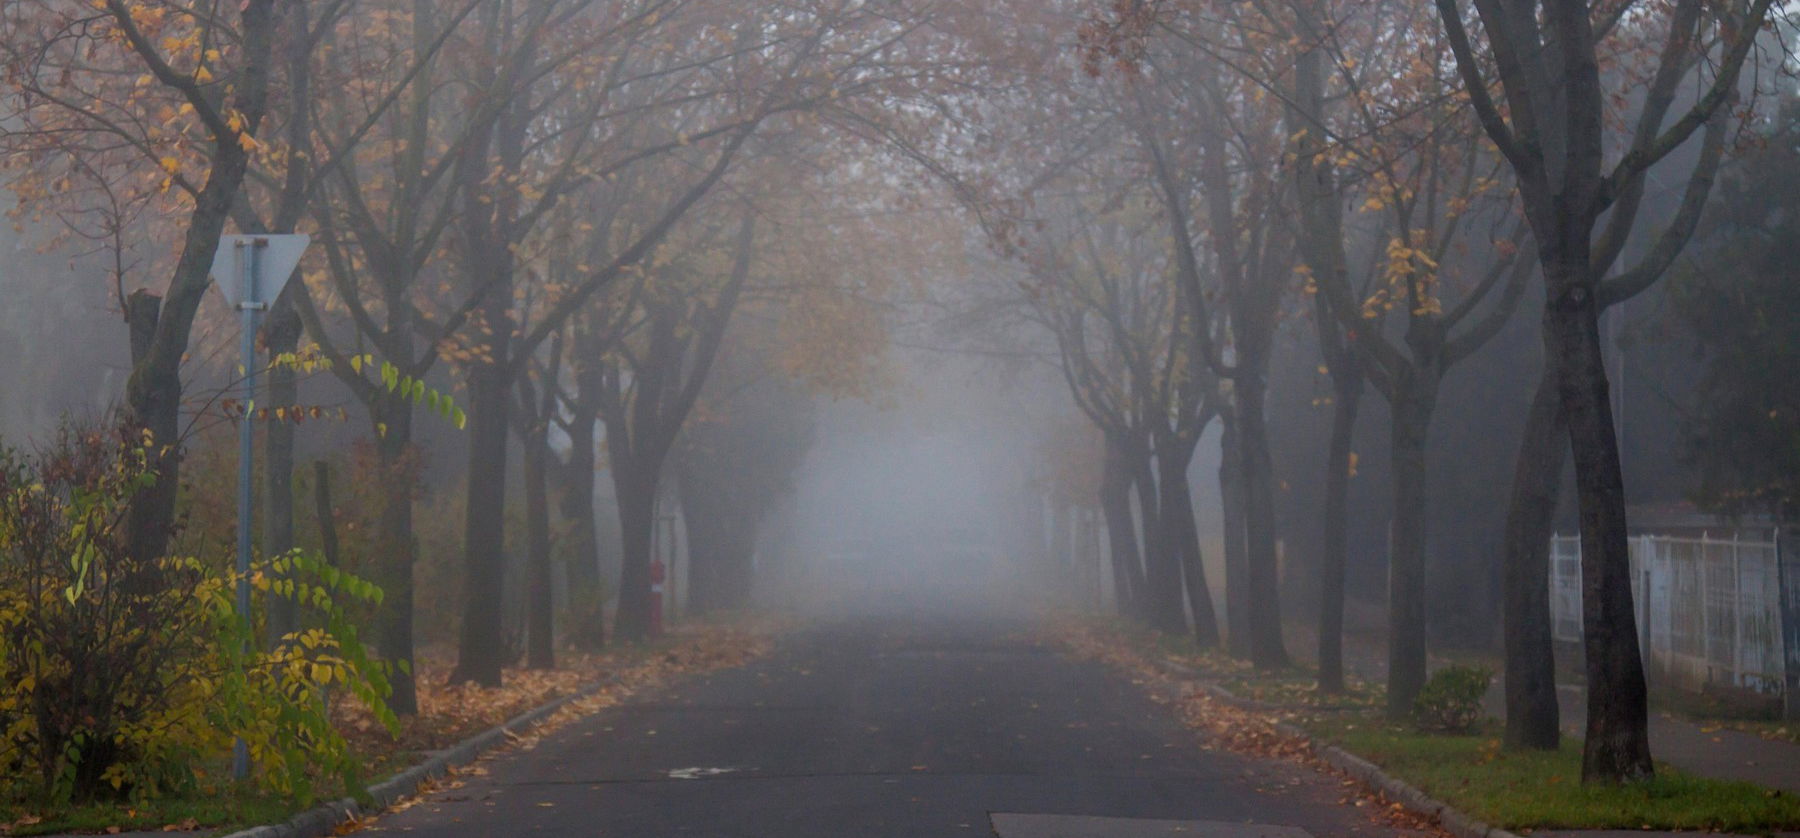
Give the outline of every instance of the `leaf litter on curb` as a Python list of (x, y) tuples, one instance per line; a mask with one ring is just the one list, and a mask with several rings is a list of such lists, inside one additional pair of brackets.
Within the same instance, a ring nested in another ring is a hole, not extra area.
[(1318, 757), (1305, 739), (1285, 734), (1276, 726), (1293, 718), (1293, 712), (1253, 711), (1221, 701), (1195, 681), (1170, 676), (1160, 664), (1118, 632), (1105, 629), (1086, 619), (1064, 619), (1055, 621), (1053, 631), (1071, 657), (1101, 663), (1145, 689), (1151, 700), (1169, 707), (1183, 725), (1206, 734), (1210, 744), (1235, 753), (1299, 763), (1325, 774), (1341, 777), (1344, 796), (1338, 801), (1367, 812), (1377, 823), (1396, 829), (1438, 836), (1449, 836), (1433, 818), (1423, 816), (1347, 777)]
[[(469, 778), (488, 774), (484, 761), (502, 752), (529, 751), (571, 722), (615, 706), (632, 695), (661, 687), (676, 676), (738, 667), (767, 653), (779, 626), (768, 622), (730, 624), (691, 624), (673, 628), (659, 646), (650, 650), (626, 649), (591, 655), (564, 654), (556, 671), (506, 670), (503, 687), (490, 689), (473, 685), (445, 686), (445, 676), (451, 666), (448, 658), (427, 660), (417, 665), (420, 715), (406, 722), (399, 739), (404, 752), (440, 749), (602, 679), (606, 683), (592, 693), (569, 702), (524, 732), (509, 732), (507, 745), (483, 755), (478, 762), (452, 769), (448, 776), (421, 787), (419, 793), (396, 802), (383, 815), (406, 810), (426, 801), (433, 793), (458, 789)], [(359, 731), (357, 707), (340, 707), (340, 721)], [(345, 824), (349, 832), (376, 824), (378, 815)], [(387, 736), (377, 725), (368, 735), (378, 747)], [(396, 740), (387, 740), (391, 754)]]

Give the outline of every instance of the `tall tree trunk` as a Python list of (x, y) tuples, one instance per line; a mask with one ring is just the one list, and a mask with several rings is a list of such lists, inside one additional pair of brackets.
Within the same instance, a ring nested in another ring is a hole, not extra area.
[(163, 298), (141, 289), (129, 297), (126, 310), (134, 370), (127, 386), (127, 419), (147, 431), (153, 444), (148, 455), (156, 479), (133, 495), (127, 517), (127, 536), (133, 563), (131, 589), (153, 590), (158, 583), (157, 561), (165, 555), (174, 524), (175, 506), (180, 476), (179, 403), (181, 396), (178, 361), (175, 365), (155, 356), (153, 349), (162, 330)]
[(1426, 461), (1429, 426), (1435, 400), (1436, 378), (1427, 370), (1405, 373), (1396, 380), (1391, 407), (1391, 465), (1393, 485), (1392, 549), (1389, 572), (1389, 618), (1387, 711), (1389, 718), (1402, 719), (1411, 716), (1414, 701), (1425, 682), (1427, 666), (1425, 597), (1427, 496)]
[(569, 575), (572, 622), (566, 629), (570, 642), (578, 648), (589, 651), (597, 651), (605, 646), (604, 591), (599, 566), (599, 541), (594, 509), (595, 485), (595, 411), (591, 406), (577, 405), (570, 431), (570, 454), (564, 469), (565, 488), (561, 504), (563, 518), (572, 524)]
[(686, 468), (684, 458), (677, 460), (676, 492), (681, 506), (683, 524), (687, 537), (688, 553), (687, 600), (689, 612), (698, 615), (710, 613), (722, 606), (724, 580), (723, 564), (727, 559), (725, 511), (699, 485), (701, 479)]
[(1181, 558), (1161, 516), (1162, 494), (1158, 488), (1148, 444), (1143, 444), (1133, 458), (1134, 480), (1142, 524), (1145, 566), (1146, 604), (1151, 627), (1173, 636), (1187, 635), (1188, 627), (1183, 600)]
[(1235, 381), (1238, 412), (1238, 441), (1241, 454), (1238, 462), (1243, 471), (1246, 558), (1251, 606), (1249, 613), (1251, 660), (1260, 670), (1287, 667), (1290, 662), (1285, 649), (1280, 604), (1279, 568), (1275, 533), (1273, 472), (1264, 413), (1265, 384), (1257, 361), (1244, 356), (1240, 361), (1240, 375)]
[(1109, 440), (1099, 498), (1106, 521), (1115, 583), (1116, 610), (1122, 615), (1141, 620), (1145, 619), (1145, 612), (1141, 602), (1141, 595), (1144, 584), (1136, 525), (1131, 508), (1131, 480), (1125, 454), (1117, 450), (1117, 446)]
[[(135, 567), (150, 577), (156, 562), (165, 555), (172, 534), (180, 476), (181, 360), (186, 351), (192, 322), (204, 285), (188, 294), (190, 301), (184, 306), (143, 291), (134, 293), (127, 311), (134, 355), (134, 367), (126, 387), (127, 417), (150, 434), (153, 441), (150, 460), (156, 479), (133, 496), (127, 523), (128, 540)], [(209, 229), (214, 244), (205, 255), (208, 266), (224, 223), (229, 197), (215, 207), (216, 218), (197, 210), (189, 228), (188, 249), (197, 249), (202, 227)], [(182, 279), (182, 271), (207, 271), (207, 265), (190, 265), (186, 252), (174, 283), (178, 289), (192, 284)]]
[[(1323, 693), (1344, 692), (1343, 640), (1349, 485), (1351, 477), (1355, 426), (1365, 385), (1365, 370), (1351, 339), (1338, 324), (1327, 291), (1315, 288), (1315, 317), (1320, 348), (1331, 376), (1334, 394), (1333, 422), (1327, 462), (1320, 571), (1320, 612), (1317, 638), (1319, 687)], [(1343, 200), (1326, 143), (1326, 65), (1323, 53), (1322, 9), (1311, 0), (1292, 5), (1299, 34), (1293, 77), (1294, 90), (1287, 104), (1286, 125), (1294, 144), (1294, 189), (1300, 217), (1298, 242), (1304, 262), (1318, 282), (1347, 283), (1342, 212)]]
[(555, 669), (554, 616), (548, 474), (550, 453), (548, 445), (546, 416), (542, 423), (534, 419), (532, 428), (524, 437), (523, 476), (525, 486), (528, 545), (527, 668), (542, 670)]
[(612, 468), (621, 529), (622, 566), (614, 635), (623, 641), (639, 641), (648, 637), (650, 629), (650, 573), (652, 537), (655, 526), (655, 510), (658, 481), (654, 472), (641, 476), (634, 464), (615, 462)]
[[(126, 308), (133, 352), (133, 368), (126, 385), (125, 403), (128, 419), (151, 434), (153, 482), (133, 495), (125, 532), (140, 584), (154, 585), (156, 562), (165, 556), (173, 527), (180, 476), (181, 367), (188, 350), (193, 320), (209, 284), (208, 275), (228, 216), (249, 166), (249, 155), (233, 140), (214, 142), (212, 166), (188, 216), (181, 250), (164, 298), (138, 291)], [(268, 54), (280, 17), (273, 2), (257, 0), (242, 4), (241, 32), (245, 48), (253, 54)], [(265, 111), (270, 62), (251, 62), (231, 99), (253, 133)]]
[(1167, 532), (1166, 541), (1178, 557), (1188, 606), (1192, 613), (1194, 640), (1200, 649), (1218, 648), (1220, 638), (1216, 614), (1206, 577), (1187, 473), (1194, 449), (1194, 442), (1174, 441), (1163, 447), (1159, 454), (1161, 501), (1160, 519)]
[[(265, 503), (263, 521), (263, 554), (266, 559), (288, 553), (294, 546), (293, 478), (296, 424), (277, 418), (265, 428)], [(272, 308), (265, 324), (264, 335), (270, 359), (295, 351), (304, 326), (291, 301), (284, 296)], [(268, 642), (272, 645), (298, 628), (296, 603), (291, 597), (275, 596), (270, 598), (267, 626)], [(275, 407), (293, 407), (299, 402), (295, 369), (284, 366), (272, 366), (269, 375), (268, 405)]]
[(1554, 360), (1559, 397), (1575, 465), (1581, 528), (1584, 639), (1588, 688), (1588, 711), (1583, 763), (1583, 781), (1633, 780), (1654, 775), (1647, 734), (1647, 691), (1633, 607), (1624, 490), (1598, 323), (1599, 312), (1589, 260), (1591, 234), (1586, 223), (1570, 222), (1567, 231), (1544, 248), (1548, 296), (1545, 315), (1546, 354)]
[(1347, 557), (1349, 485), (1351, 478), (1354, 436), (1364, 385), (1359, 363), (1350, 352), (1344, 352), (1331, 370), (1334, 389), (1333, 421), (1328, 454), (1323, 539), (1320, 572), (1320, 614), (1318, 630), (1318, 678), (1321, 691), (1334, 694), (1345, 691), (1343, 655), (1343, 638)]
[[(514, 377), (520, 370), (514, 365), (514, 277), (520, 198), (519, 190), (507, 185), (518, 173), (524, 160), (530, 95), (512, 95), (503, 114), (479, 132), (480, 140), (466, 144), (456, 171), (461, 204), (462, 259), (466, 279), (481, 301), (469, 323), (471, 359), (466, 368), (469, 461), (466, 491), (464, 605), (457, 663), (449, 683), (473, 682), (486, 687), (501, 687), (509, 644), (505, 635), (505, 516), (508, 445)], [(481, 84), (492, 83), (500, 68), (483, 66), (477, 74)]]
[(322, 459), (314, 461), (315, 485), (315, 516), (318, 527), (324, 561), (330, 567), (341, 567), (341, 554), (335, 518), (335, 507), (332, 498), (330, 462)]
[[(464, 605), (457, 664), (450, 677), (451, 684), (472, 682), (489, 687), (501, 686), (506, 646), (503, 623), (505, 490), (509, 408), (512, 385), (503, 360), (506, 356), (505, 345), (488, 348), (489, 355), (471, 364), (468, 371), (469, 461), (465, 516), (465, 546)], [(485, 305), (488, 343), (505, 344), (511, 332), (510, 291), (493, 290), (490, 299), (500, 303)]]
[(1503, 545), (1505, 743), (1509, 748), (1555, 750), (1560, 745), (1560, 711), (1557, 697), (1549, 590), (1549, 551), (1568, 443), (1567, 432), (1560, 420), (1558, 393), (1553, 371), (1547, 365), (1540, 376), (1517, 457)]
[(414, 568), (418, 549), (413, 526), (413, 507), (418, 477), (418, 454), (412, 443), (413, 408), (407, 399), (391, 393), (379, 396), (373, 406), (378, 426), (377, 451), (382, 485), (377, 538), (379, 553), (376, 577), (384, 593), (377, 620), (377, 644), (384, 658), (395, 667), (390, 679), (394, 690), (387, 703), (400, 715), (417, 715), (418, 707), (414, 670)]
[(1245, 542), (1244, 503), (1244, 470), (1238, 462), (1241, 455), (1236, 419), (1226, 414), (1222, 423), (1223, 430), (1220, 443), (1221, 459), (1218, 478), (1220, 490), (1226, 577), (1226, 638), (1229, 654), (1240, 659), (1248, 659), (1250, 655), (1250, 594), (1248, 560)]

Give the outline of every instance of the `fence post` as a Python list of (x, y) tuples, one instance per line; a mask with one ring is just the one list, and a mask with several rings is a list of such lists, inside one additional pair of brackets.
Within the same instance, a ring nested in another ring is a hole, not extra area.
[(1733, 643), (1731, 661), (1731, 687), (1743, 687), (1745, 681), (1743, 669), (1744, 653), (1744, 627), (1746, 620), (1743, 591), (1743, 576), (1741, 564), (1741, 532), (1733, 530), (1731, 546), (1733, 581), (1732, 587)]
[(1783, 526), (1776, 529), (1774, 538), (1775, 544), (1783, 658), (1783, 674), (1784, 718), (1791, 721), (1800, 721), (1800, 536), (1795, 527)]
[(1716, 660), (1713, 626), (1712, 583), (1711, 562), (1708, 533), (1702, 531), (1699, 544), (1697, 567), (1702, 614), (1701, 625), (1701, 655), (1704, 668), (1705, 681), (1709, 682), (1713, 679)]

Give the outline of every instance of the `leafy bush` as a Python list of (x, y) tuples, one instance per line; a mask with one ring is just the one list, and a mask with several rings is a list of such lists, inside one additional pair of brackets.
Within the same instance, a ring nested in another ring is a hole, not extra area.
[(1473, 729), (1484, 717), (1482, 701), (1492, 681), (1493, 671), (1487, 667), (1454, 665), (1442, 668), (1431, 676), (1414, 701), (1414, 720), (1420, 729), (1428, 732), (1465, 733)]
[(319, 690), (331, 684), (360, 697), (386, 722), (386, 675), (363, 650), (339, 603), (379, 599), (375, 587), (299, 554), (264, 563), (251, 579), (257, 593), (290, 595), (308, 609), (307, 627), (266, 652), (256, 646), (256, 629), (234, 606), (235, 575), (192, 558), (168, 558), (146, 563), (133, 558), (124, 535), (129, 501), (151, 479), (144, 438), (131, 429), (97, 430), (66, 426), (43, 452), (30, 456), (0, 449), (0, 793), (62, 801), (194, 791), (206, 764), (228, 752), (234, 735), (243, 737), (256, 761), (259, 786), (305, 801), (313, 796), (316, 781), (327, 778), (355, 786), (357, 762), (327, 717)]

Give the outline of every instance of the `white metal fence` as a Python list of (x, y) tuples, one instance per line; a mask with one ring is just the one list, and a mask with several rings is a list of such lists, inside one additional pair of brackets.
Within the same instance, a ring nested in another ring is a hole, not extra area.
[[(1696, 690), (1708, 685), (1727, 685), (1770, 693), (1782, 692), (1784, 680), (1780, 553), (1776, 541), (1702, 537), (1690, 538), (1645, 535), (1630, 539), (1633, 594), (1649, 677), (1675, 687)], [(1582, 639), (1579, 537), (1558, 535), (1551, 543), (1551, 598), (1554, 637), (1559, 641), (1578, 642)]]

